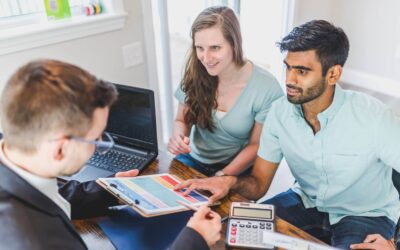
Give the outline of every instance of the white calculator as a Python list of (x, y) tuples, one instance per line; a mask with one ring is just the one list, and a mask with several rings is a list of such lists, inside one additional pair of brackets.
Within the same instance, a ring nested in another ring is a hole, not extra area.
[(273, 205), (265, 204), (248, 203), (240, 202), (233, 202), (231, 205), (226, 233), (226, 245), (229, 247), (241, 248), (268, 249), (274, 249), (274, 246), (263, 242), (263, 231), (275, 231), (275, 226), (274, 222), (275, 214)]

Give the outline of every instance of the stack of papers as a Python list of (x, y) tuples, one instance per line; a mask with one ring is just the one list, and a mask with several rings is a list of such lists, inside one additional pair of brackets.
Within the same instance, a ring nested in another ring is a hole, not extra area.
[(264, 231), (263, 234), (263, 242), (268, 244), (273, 245), (276, 247), (282, 248), (290, 250), (340, 250), (337, 248), (331, 247), (297, 238), (292, 237), (278, 233), (269, 231)]

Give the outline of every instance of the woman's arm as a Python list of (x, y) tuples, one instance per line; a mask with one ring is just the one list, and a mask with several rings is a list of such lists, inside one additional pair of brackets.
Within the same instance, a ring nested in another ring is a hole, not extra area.
[(186, 124), (184, 120), (184, 116), (187, 111), (188, 107), (185, 104), (179, 103), (177, 115), (174, 122), (173, 127), (173, 132), (168, 144), (168, 149), (171, 153), (176, 155), (179, 154), (186, 153), (190, 153), (191, 151), (190, 147), (189, 146), (189, 136), (192, 125), (190, 125)]
[(260, 137), (262, 130), (263, 125), (255, 121), (248, 143), (236, 157), (222, 170), (225, 175), (238, 175), (245, 171), (248, 167), (254, 164), (259, 146)]

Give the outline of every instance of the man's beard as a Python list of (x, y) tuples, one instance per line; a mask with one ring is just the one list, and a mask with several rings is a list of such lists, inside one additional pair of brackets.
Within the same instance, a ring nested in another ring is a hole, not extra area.
[(310, 87), (304, 91), (303, 89), (292, 84), (287, 84), (286, 86), (299, 92), (301, 94), (296, 96), (291, 96), (287, 95), (287, 97), (288, 101), (294, 104), (303, 104), (311, 101), (317, 98), (323, 94), (327, 87), (327, 83), (326, 83), (325, 79), (322, 78), (319, 82), (311, 87)]

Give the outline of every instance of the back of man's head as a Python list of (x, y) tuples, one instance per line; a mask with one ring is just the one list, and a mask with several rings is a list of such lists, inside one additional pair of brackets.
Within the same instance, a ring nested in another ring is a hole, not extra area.
[(314, 20), (306, 23), (295, 28), (277, 44), (280, 48), (281, 52), (287, 51), (292, 52), (300, 52), (312, 50), (315, 50), (322, 67), (322, 75), (325, 76), (329, 68), (335, 65), (339, 65), (344, 66), (348, 56), (349, 48), (349, 42), (347, 37), (343, 30), (324, 20)]
[(39, 60), (28, 63), (17, 70), (11, 77), (4, 88), (1, 99), (1, 121), (4, 139), (8, 147), (13, 148), (25, 153), (34, 153), (39, 142), (48, 132), (60, 132), (76, 136), (84, 136), (91, 126), (94, 109), (110, 106), (115, 100), (118, 94), (114, 85), (98, 79), (86, 71), (74, 65), (54, 60)]

